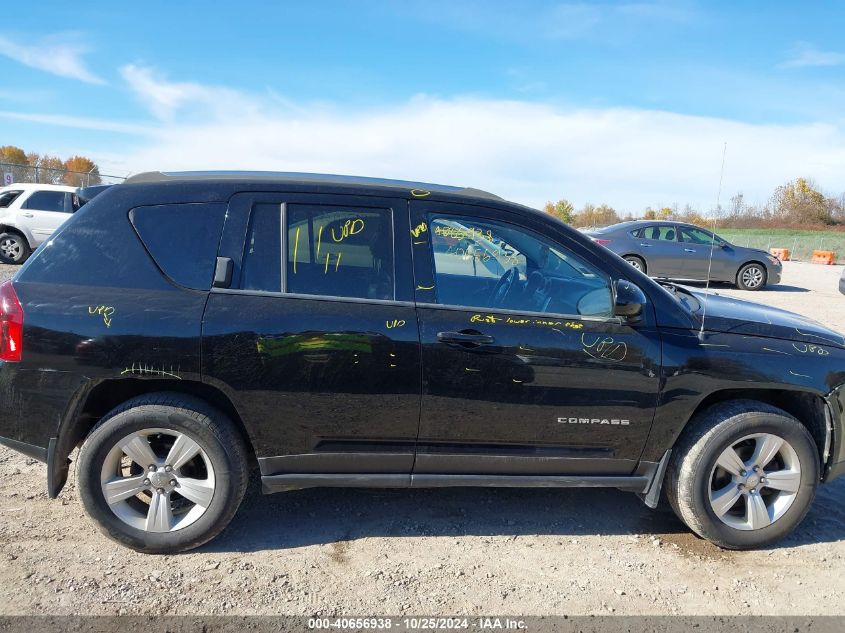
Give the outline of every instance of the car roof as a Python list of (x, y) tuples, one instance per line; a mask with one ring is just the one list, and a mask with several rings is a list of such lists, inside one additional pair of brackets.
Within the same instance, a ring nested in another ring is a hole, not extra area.
[(58, 185), (34, 183), (13, 183), (13, 184), (0, 188), (0, 193), (22, 190), (26, 191), (37, 190), (72, 192), (78, 191), (76, 187), (65, 185)]
[(502, 200), (500, 196), (475, 188), (445, 185), (423, 182), (345, 175), (314, 173), (257, 171), (213, 171), (202, 171), (164, 172), (158, 171), (146, 172), (131, 176), (126, 180), (125, 184), (211, 181), (235, 181), (246, 183), (311, 184), (318, 183), (340, 185), (352, 185), (400, 190), (406, 194), (410, 191), (433, 192), (493, 200)]

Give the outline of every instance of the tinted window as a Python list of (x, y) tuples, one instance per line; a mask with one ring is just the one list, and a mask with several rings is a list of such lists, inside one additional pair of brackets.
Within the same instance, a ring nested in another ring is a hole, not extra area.
[(676, 241), (676, 231), (674, 227), (665, 225), (661, 225), (659, 226), (653, 226), (647, 227), (641, 230), (641, 237), (645, 239), (667, 241)]
[(64, 192), (48, 191), (37, 191), (30, 195), (23, 203), (22, 208), (47, 211), (66, 212), (65, 201), (66, 194)]
[(287, 205), (287, 292), (296, 293), (376, 299), (394, 299), (394, 274), (392, 216), (391, 210), (335, 206)]
[(560, 246), (512, 225), (454, 217), (432, 217), (429, 222), (435, 272), (438, 303), (479, 308), (500, 308), (527, 311), (592, 316), (611, 316), (612, 304), (609, 280), (600, 272)]
[(241, 277), (240, 288), (276, 292), (281, 292), (281, 255), (280, 251), (281, 239), (281, 204), (257, 204), (253, 208), (247, 233)]
[(6, 208), (19, 197), (22, 191), (7, 191), (0, 194), (0, 208)]
[(198, 289), (209, 289), (211, 285), (219, 240), (225, 212), (225, 204), (174, 204), (139, 207), (132, 210), (130, 216), (132, 223), (145, 246), (159, 267), (170, 279), (183, 286)]
[(703, 230), (695, 228), (681, 228), (680, 231), (681, 240), (684, 242), (698, 244), (704, 244), (708, 245), (712, 242), (718, 245), (722, 243), (721, 239), (712, 235), (712, 234)]

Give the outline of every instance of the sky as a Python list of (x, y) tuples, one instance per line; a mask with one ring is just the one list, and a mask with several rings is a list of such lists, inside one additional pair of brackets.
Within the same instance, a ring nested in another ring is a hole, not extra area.
[(577, 205), (607, 203), (624, 213), (676, 203), (706, 212), (741, 192), (749, 202), (765, 203), (775, 187), (797, 177), (809, 177), (830, 196), (845, 190), (845, 4), (832, 2), (582, 2), (461, 0), (324, 2), (166, 2), (120, 3), (91, 1), (84, 3), (18, 3), (5, 7), (0, 49), (0, 143), (65, 157), (79, 152), (96, 160), (102, 173), (122, 176), (149, 170), (244, 169), (339, 173), (474, 186), (531, 206), (565, 197)]

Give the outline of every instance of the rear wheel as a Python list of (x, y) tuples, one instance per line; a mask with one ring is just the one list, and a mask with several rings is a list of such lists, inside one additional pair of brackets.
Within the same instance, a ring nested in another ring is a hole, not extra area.
[(242, 438), (229, 419), (200, 400), (178, 394), (152, 394), (133, 399), (107, 414), (91, 433), (82, 447), (79, 462), (79, 487), (85, 509), (101, 530), (112, 539), (139, 551), (150, 553), (174, 553), (200, 546), (218, 535), (232, 519), (244, 495), (248, 478), (246, 448)]
[(27, 241), (22, 235), (12, 232), (0, 233), (0, 262), (7, 264), (21, 264), (26, 261), (31, 254), (31, 250)]
[(739, 271), (737, 275), (737, 287), (744, 290), (754, 291), (759, 290), (766, 285), (767, 277), (767, 273), (765, 267), (761, 264), (753, 262), (743, 266)]
[(629, 255), (624, 257), (625, 260), (635, 268), (641, 272), (646, 273), (646, 266), (645, 261), (641, 258), (637, 256), (633, 255)]
[(678, 517), (700, 536), (728, 549), (748, 549), (765, 546), (784, 538), (803, 520), (814, 498), (819, 478), (819, 458), (816, 445), (806, 428), (797, 420), (782, 410), (757, 401), (735, 401), (714, 406), (692, 421), (673, 451), (667, 475), (667, 496)]

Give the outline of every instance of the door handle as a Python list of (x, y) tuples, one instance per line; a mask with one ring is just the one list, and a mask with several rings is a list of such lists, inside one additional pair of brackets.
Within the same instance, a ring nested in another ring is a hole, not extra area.
[(639, 246), (644, 247), (651, 247), (651, 244), (644, 243), (640, 243)]
[(452, 332), (448, 331), (446, 332), (440, 332), (436, 335), (439, 341), (448, 344), (470, 345), (474, 346), (487, 345), (494, 343), (495, 339), (492, 336), (479, 333), (475, 331)]
[(21, 213), (22, 217), (30, 218), (34, 217), (34, 215), (30, 213)]
[(696, 252), (696, 250), (687, 248), (684, 249), (685, 252), (694, 253)]

